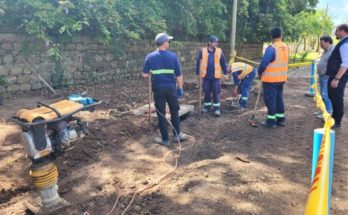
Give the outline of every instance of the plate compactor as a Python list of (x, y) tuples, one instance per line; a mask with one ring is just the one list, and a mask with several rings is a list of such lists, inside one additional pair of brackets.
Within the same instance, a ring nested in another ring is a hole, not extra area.
[[(59, 196), (57, 183), (58, 177), (58, 171), (55, 163), (55, 159), (66, 151), (72, 148), (74, 142), (82, 138), (88, 134), (87, 127), (87, 123), (74, 115), (81, 111), (94, 111), (95, 106), (102, 102), (89, 97), (84, 97), (74, 94), (63, 100), (48, 105), (38, 101), (38, 107), (33, 109), (22, 109), (17, 112), (15, 117), (11, 117), (13, 121), (21, 126), (22, 130), (21, 137), (24, 148), (32, 163), (29, 173), (33, 184), (38, 191), (41, 198), (41, 205), (38, 212), (31, 210), (35, 213), (40, 214), (54, 211), (69, 204)], [(28, 202), (26, 206), (28, 207)]]

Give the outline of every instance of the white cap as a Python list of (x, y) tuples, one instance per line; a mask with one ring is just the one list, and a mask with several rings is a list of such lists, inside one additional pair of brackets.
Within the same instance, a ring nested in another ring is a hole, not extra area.
[(161, 45), (165, 42), (173, 39), (173, 36), (170, 36), (165, 33), (160, 33), (156, 35), (155, 42), (157, 45)]

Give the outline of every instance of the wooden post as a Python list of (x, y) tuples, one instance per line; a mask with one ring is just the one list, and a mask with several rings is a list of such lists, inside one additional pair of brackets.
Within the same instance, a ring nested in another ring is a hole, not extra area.
[(235, 52), (235, 45), (236, 33), (236, 29), (237, 11), (237, 6), (238, 0), (233, 0), (232, 11), (231, 29), (231, 41), (230, 54), (232, 62), (234, 62)]
[(148, 78), (148, 104), (149, 120), (149, 124), (151, 127), (152, 122), (151, 107), (152, 100), (151, 99), (152, 94), (151, 96), (152, 89), (151, 91), (151, 74)]
[(202, 100), (202, 79), (200, 75), (199, 76), (199, 89), (198, 104), (198, 115), (200, 121), (201, 118), (202, 105), (201, 107)]

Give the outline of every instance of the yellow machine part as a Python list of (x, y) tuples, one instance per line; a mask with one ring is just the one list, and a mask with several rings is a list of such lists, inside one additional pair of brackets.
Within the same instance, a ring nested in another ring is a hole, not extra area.
[[(32, 110), (26, 109), (21, 109), (16, 113), (16, 117), (25, 120), (30, 123), (31, 123), (36, 119), (41, 118), (45, 120), (52, 120), (57, 118), (58, 117), (56, 113), (52, 110), (46, 107), (38, 107), (40, 108), (30, 109)], [(83, 105), (74, 101), (64, 100), (48, 105), (56, 109), (61, 115), (65, 115), (73, 112), (83, 107)]]
[(46, 188), (50, 187), (56, 183), (57, 183), (58, 177), (58, 172), (56, 164), (51, 162), (51, 163), (48, 164), (44, 166), (37, 168), (33, 168), (29, 171), (29, 175), (30, 175), (34, 186), (40, 189), (41, 188)]

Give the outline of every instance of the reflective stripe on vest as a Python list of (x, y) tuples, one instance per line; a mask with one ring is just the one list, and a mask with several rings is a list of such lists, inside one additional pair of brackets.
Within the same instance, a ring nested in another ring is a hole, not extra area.
[[(205, 47), (203, 48), (202, 49), (202, 58), (200, 62), (200, 70), (201, 78), (205, 78), (207, 72), (208, 58), (209, 52), (208, 54), (208, 49), (209, 48)], [(221, 69), (220, 60), (222, 52), (223, 51), (219, 48), (216, 48), (214, 54), (214, 62), (215, 72), (214, 77), (217, 78), (221, 78)]]
[(157, 70), (152, 70), (152, 74), (154, 75), (165, 74), (174, 74), (174, 70), (172, 69), (161, 69)]
[(272, 46), (275, 50), (275, 60), (271, 63), (270, 63), (262, 74), (261, 82), (265, 82), (273, 83), (276, 82), (285, 82), (287, 81), (288, 61), (288, 49), (286, 45), (286, 44), (281, 41), (276, 41)]

